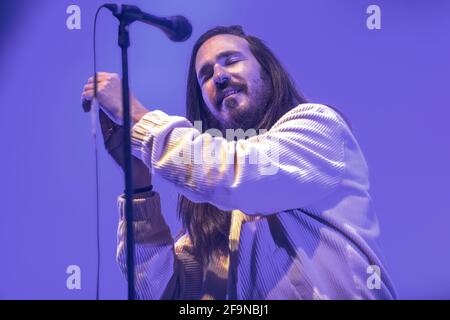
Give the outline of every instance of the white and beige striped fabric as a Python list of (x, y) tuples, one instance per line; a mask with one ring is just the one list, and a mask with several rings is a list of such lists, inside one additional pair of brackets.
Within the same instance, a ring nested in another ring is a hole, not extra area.
[[(320, 104), (307, 103), (298, 105), (286, 114), (267, 132), (244, 140), (232, 141), (200, 132), (185, 118), (168, 115), (158, 110), (149, 112), (132, 129), (132, 152), (146, 164), (153, 174), (158, 174), (171, 183), (176, 190), (195, 202), (208, 202), (223, 210), (232, 211), (232, 221), (229, 239), (229, 255), (215, 256), (208, 266), (202, 267), (196, 262), (191, 253), (192, 244), (187, 233), (174, 240), (162, 214), (159, 195), (155, 192), (136, 195), (133, 202), (136, 239), (136, 285), (140, 299), (393, 299), (396, 295), (377, 244), (378, 223), (369, 191), (368, 167), (354, 135), (344, 120), (330, 107)], [(126, 272), (124, 225), (124, 198), (120, 195), (118, 202), (120, 214), (117, 257), (122, 271)], [(198, 163), (179, 161), (181, 151), (193, 159), (192, 150), (199, 150), (203, 154), (219, 154), (220, 159), (234, 159), (234, 162), (214, 162)], [(252, 155), (264, 161), (251, 161)]]

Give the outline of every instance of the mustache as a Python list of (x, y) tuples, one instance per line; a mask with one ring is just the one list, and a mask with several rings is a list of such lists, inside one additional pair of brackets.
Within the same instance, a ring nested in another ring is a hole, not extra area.
[(231, 90), (235, 90), (239, 92), (245, 92), (246, 88), (246, 85), (244, 84), (239, 83), (235, 82), (230, 82), (227, 86), (221, 89), (217, 88), (216, 99), (216, 105), (220, 105), (222, 102), (224, 98), (225, 94)]

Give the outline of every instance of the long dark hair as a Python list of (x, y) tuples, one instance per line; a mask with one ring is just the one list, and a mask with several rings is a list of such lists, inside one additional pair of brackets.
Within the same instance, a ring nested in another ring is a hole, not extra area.
[[(219, 128), (217, 121), (210, 113), (203, 99), (201, 89), (197, 79), (195, 64), (197, 53), (202, 44), (212, 37), (221, 34), (228, 34), (238, 36), (246, 40), (252, 53), (261, 66), (261, 72), (269, 78), (272, 94), (266, 106), (261, 119), (255, 129), (269, 129), (287, 112), (299, 104), (308, 102), (296, 88), (293, 81), (271, 50), (257, 37), (245, 34), (241, 26), (236, 25), (228, 27), (219, 26), (208, 31), (199, 38), (193, 47), (188, 74), (186, 102), (186, 116), (189, 121), (202, 121), (202, 129)], [(188, 232), (193, 244), (194, 255), (202, 264), (207, 262), (215, 249), (226, 253), (230, 224), (231, 212), (223, 211), (208, 203), (193, 203), (183, 195), (179, 195), (177, 208), (178, 216), (181, 220), (183, 228), (182, 232)]]

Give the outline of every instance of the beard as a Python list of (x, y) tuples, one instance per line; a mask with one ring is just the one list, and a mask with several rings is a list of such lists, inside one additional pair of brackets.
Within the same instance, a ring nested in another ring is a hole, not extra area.
[(223, 107), (229, 110), (229, 116), (225, 119), (215, 119), (215, 124), (225, 137), (226, 129), (231, 129), (235, 130), (240, 129), (246, 131), (249, 129), (260, 129), (259, 126), (267, 110), (271, 96), (272, 91), (270, 79), (265, 72), (261, 72), (260, 78), (256, 81), (255, 81), (251, 87), (254, 88), (252, 92), (248, 92), (248, 86), (244, 85), (243, 90), (241, 94), (245, 94), (248, 102), (247, 105), (240, 106), (237, 98), (232, 97), (223, 102), (224, 106)]

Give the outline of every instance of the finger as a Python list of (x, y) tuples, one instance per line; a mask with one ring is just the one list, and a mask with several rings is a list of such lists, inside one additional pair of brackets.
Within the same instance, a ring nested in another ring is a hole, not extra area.
[(109, 76), (115, 75), (115, 73), (107, 72), (97, 72), (97, 76), (103, 77), (106, 76), (108, 77)]
[[(98, 76), (97, 79), (97, 83), (104, 82), (102, 81), (107, 81), (110, 79), (106, 76)], [(94, 77), (90, 77), (87, 82), (88, 83), (94, 83)]]
[[(95, 91), (94, 90), (95, 88), (93, 83), (87, 83), (83, 88), (83, 92)], [(98, 94), (100, 91), (100, 94), (105, 87), (107, 85), (103, 82), (102, 82), (97, 85), (97, 90)]]
[[(114, 73), (104, 72), (97, 72), (97, 78), (107, 78), (112, 76), (113, 74), (114, 76)], [(93, 76), (90, 78), (94, 78)]]
[[(87, 83), (83, 88), (83, 90), (87, 90), (94, 89), (94, 83)], [(104, 88), (107, 83), (108, 82), (102, 81), (101, 81), (97, 83), (97, 88), (99, 89)]]
[[(94, 95), (94, 86), (89, 84), (88, 84), (84, 86), (82, 94), (82, 99), (87, 100), (92, 100), (92, 98)], [(105, 86), (104, 84), (99, 84), (97, 88), (97, 93), (100, 94), (101, 94)]]
[(93, 83), (89, 83), (87, 84), (83, 87), (83, 91), (92, 90), (94, 89), (94, 85)]
[(82, 100), (86, 100), (91, 101), (93, 99), (94, 95), (94, 90), (90, 89), (92, 90), (85, 90), (83, 91), (81, 96)]
[[(103, 77), (97, 77), (97, 83), (104, 82), (110, 80), (110, 78), (106, 76), (101, 76)], [(88, 83), (94, 83), (94, 77), (90, 77), (87, 82)]]
[[(108, 80), (110, 80), (118, 74), (103, 72), (97, 72), (97, 81)], [(94, 81), (94, 76), (92, 76), (88, 79), (88, 83), (93, 83)]]

